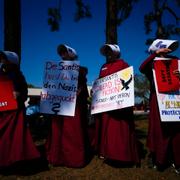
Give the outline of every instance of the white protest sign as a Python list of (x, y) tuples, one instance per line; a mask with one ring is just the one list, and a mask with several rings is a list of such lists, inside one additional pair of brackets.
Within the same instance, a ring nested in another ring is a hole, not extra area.
[(127, 68), (107, 76), (103, 78), (97, 79), (94, 83), (92, 88), (93, 96), (92, 94), (91, 114), (94, 114), (113, 110), (120, 109), (127, 107), (134, 106), (134, 81), (133, 68), (132, 66)]
[(61, 115), (74, 116), (75, 113), (76, 97), (78, 83), (79, 67), (79, 61), (63, 61), (57, 62), (49, 61), (45, 63), (44, 80), (41, 94), (40, 111), (41, 113), (54, 114)]
[[(164, 93), (160, 93), (158, 92), (158, 88), (157, 83), (155, 70), (153, 68), (153, 73), (155, 85), (156, 92), (158, 104), (159, 110), (160, 115), (162, 123), (163, 122), (180, 122), (180, 89), (179, 87), (179, 91), (173, 92)], [(178, 67), (180, 71), (180, 60), (178, 60)], [(162, 58), (157, 58), (154, 60), (162, 60)], [(165, 58), (164, 58), (164, 60), (170, 60)]]

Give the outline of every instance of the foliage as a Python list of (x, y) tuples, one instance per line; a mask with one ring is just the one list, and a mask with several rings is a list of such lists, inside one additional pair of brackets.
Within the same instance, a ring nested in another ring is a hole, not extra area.
[[(153, 10), (145, 15), (144, 17), (144, 21), (145, 29), (146, 34), (150, 34), (152, 31), (152, 27), (153, 23), (155, 23), (157, 27), (155, 35), (155, 40), (156, 38), (160, 38), (164, 39), (168, 38), (172, 35), (180, 35), (180, 29), (178, 26), (178, 22), (179, 24), (180, 17), (178, 17), (176, 12), (170, 7), (170, 1), (168, 4), (168, 0), (161, 1), (155, 0), (153, 0)], [(176, 23), (174, 24), (166, 24), (162, 21), (164, 20), (163, 18), (166, 13), (168, 13), (175, 19)], [(146, 41), (146, 42), (147, 45), (151, 44), (154, 39), (152, 38), (151, 38)], [(179, 6), (180, 8), (180, 0), (176, 0), (177, 7)], [(172, 4), (172, 1), (171, 2)]]
[(28, 84), (28, 88), (35, 88), (35, 86), (31, 84)]
[(133, 6), (135, 2), (138, 2), (138, 0), (106, 0), (106, 43), (113, 43), (117, 44), (118, 36), (117, 30), (118, 26), (122, 24), (122, 22), (128, 18), (132, 10)]
[(82, 1), (83, 0), (76, 0), (77, 11), (76, 11), (74, 19), (76, 22), (83, 18), (90, 18), (93, 16), (91, 14), (89, 5), (85, 5)]
[(142, 74), (136, 74), (134, 78), (135, 90), (135, 95), (136, 99), (137, 97), (141, 99), (144, 104), (146, 105), (148, 104), (150, 92), (149, 87), (149, 82), (146, 77)]
[(59, 21), (61, 20), (61, 16), (59, 8), (49, 8), (48, 11), (48, 17), (49, 15), (48, 22), (49, 26), (50, 25), (52, 33), (54, 31), (60, 30), (59, 29)]
[(128, 18), (132, 10), (134, 3), (138, 2), (138, 0), (119, 0), (117, 1), (118, 13), (118, 17), (117, 24), (120, 25), (121, 25), (121, 24), (124, 20)]
[[(50, 25), (50, 28), (52, 32), (57, 31), (60, 29), (60, 22), (62, 18), (61, 13), (61, 1), (63, 0), (58, 0), (58, 4), (57, 7), (49, 8), (48, 9), (48, 17), (49, 15), (48, 21), (48, 25)], [(75, 0), (75, 3), (77, 7), (76, 14), (75, 12), (74, 18), (75, 22), (78, 22), (80, 19), (85, 18), (91, 18), (91, 16), (92, 16), (90, 11), (90, 7), (87, 5), (81, 0)]]

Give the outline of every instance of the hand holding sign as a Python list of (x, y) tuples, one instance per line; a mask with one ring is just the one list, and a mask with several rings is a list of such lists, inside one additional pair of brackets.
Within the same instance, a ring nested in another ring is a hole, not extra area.
[(156, 54), (162, 54), (171, 52), (173, 50), (166, 48), (160, 48), (162, 49), (158, 49), (156, 52)]
[(173, 73), (176, 77), (180, 78), (180, 72), (177, 68), (177, 70), (174, 70)]

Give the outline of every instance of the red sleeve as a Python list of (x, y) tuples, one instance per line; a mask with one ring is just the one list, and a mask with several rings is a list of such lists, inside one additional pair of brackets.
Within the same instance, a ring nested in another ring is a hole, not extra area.
[(141, 65), (139, 68), (140, 72), (146, 74), (148, 70), (149, 72), (149, 69), (152, 69), (152, 64), (153, 60), (156, 56), (156, 54), (154, 53), (148, 57)]

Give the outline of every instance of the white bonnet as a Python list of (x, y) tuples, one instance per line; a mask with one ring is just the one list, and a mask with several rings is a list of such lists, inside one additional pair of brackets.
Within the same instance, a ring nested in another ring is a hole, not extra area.
[(71, 57), (72, 59), (76, 59), (77, 58), (77, 54), (75, 50), (75, 49), (72, 48), (64, 44), (60, 44), (57, 49), (58, 54), (61, 56), (61, 55), (64, 51), (68, 51), (67, 52), (70, 58)]
[(10, 51), (0, 51), (0, 55), (1, 53), (4, 57), (5, 55), (5, 57), (10, 63), (14, 64), (19, 65), (19, 59), (18, 55), (14, 52)]
[(107, 49), (111, 49), (114, 55), (118, 56), (119, 54), (120, 56), (120, 49), (118, 45), (114, 44), (104, 44), (100, 49), (101, 54), (105, 56), (106, 56), (106, 53)]
[(150, 52), (154, 52), (162, 48), (167, 48), (172, 50), (170, 51), (174, 51), (178, 48), (179, 44), (177, 40), (169, 40), (161, 39), (157, 39), (155, 40), (154, 40), (152, 44), (150, 46), (148, 50)]

